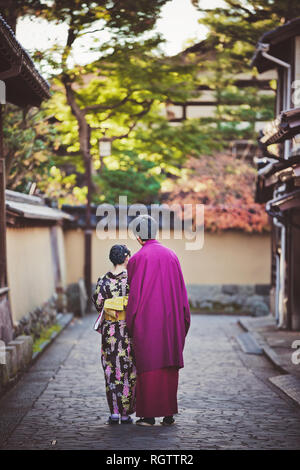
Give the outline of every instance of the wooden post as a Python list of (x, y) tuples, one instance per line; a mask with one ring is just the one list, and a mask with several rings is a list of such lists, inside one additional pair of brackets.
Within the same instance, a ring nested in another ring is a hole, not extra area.
[(5, 164), (4, 159), (0, 158), (0, 287), (4, 287), (7, 285), (6, 270), (6, 241), (5, 232), (6, 228), (5, 207)]
[(5, 202), (5, 162), (3, 152), (3, 114), (2, 104), (0, 104), (0, 287), (7, 287), (6, 262), (6, 225)]
[(7, 281), (7, 271), (6, 248), (6, 219), (5, 196), (5, 189), (6, 185), (5, 178), (5, 162), (3, 152), (3, 119), (2, 114), (4, 105), (0, 104), (0, 339), (1, 339), (7, 342), (11, 340), (13, 336), (13, 328), (10, 305), (9, 305)]

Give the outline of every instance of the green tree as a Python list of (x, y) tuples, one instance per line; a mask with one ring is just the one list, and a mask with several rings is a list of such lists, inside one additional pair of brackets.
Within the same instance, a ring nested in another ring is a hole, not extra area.
[(245, 0), (241, 1), (233, 0), (224, 0), (223, 5), (225, 6), (209, 9), (203, 9), (201, 6), (201, 0), (191, 0), (194, 5), (203, 13), (203, 18), (199, 21), (209, 28), (208, 39), (225, 54), (230, 56), (232, 69), (236, 72), (241, 71), (248, 67), (257, 42), (262, 34), (300, 15), (300, 5), (298, 0)]
[(48, 117), (44, 114), (42, 110), (34, 108), (21, 109), (14, 105), (10, 104), (6, 104), (5, 109), (3, 131), (3, 149), (5, 161), (6, 175), (6, 185), (8, 189), (23, 191), (27, 191), (32, 182), (38, 183), (44, 180), (48, 177), (49, 166), (53, 163), (53, 159), (54, 155), (49, 152), (49, 148), (55, 148), (58, 144), (58, 137), (56, 129), (48, 123)]
[[(181, 60), (162, 57), (156, 51), (161, 39), (155, 38), (137, 41), (126, 44), (115, 44), (112, 51), (112, 43), (103, 46), (100, 59), (84, 66), (76, 66), (69, 70), (70, 81), (61, 73), (52, 78), (52, 84), (55, 92), (47, 104), (47, 112), (58, 120), (58, 127), (66, 153), (65, 164), (71, 162), (67, 155), (73, 154), (72, 159), (79, 172), (85, 172), (93, 159), (93, 169), (98, 170), (98, 177), (94, 178), (93, 199), (95, 203), (107, 188), (106, 184), (101, 185), (101, 175), (108, 159), (99, 158), (98, 142), (104, 135), (113, 142), (113, 162), (115, 166), (120, 158), (126, 161), (126, 152), (134, 148), (149, 161), (159, 164), (159, 159), (151, 157), (154, 152), (149, 149), (149, 141), (152, 135), (152, 145), (157, 148), (159, 133), (164, 146), (174, 147), (171, 139), (176, 139), (176, 132), (167, 129), (167, 121), (162, 115), (167, 100), (172, 99), (185, 101), (195, 88), (195, 68), (193, 64), (184, 64)], [(180, 158), (186, 155), (187, 148), (184, 149), (184, 137), (181, 130), (181, 152), (175, 149), (172, 159), (174, 164), (180, 164)], [(74, 160), (85, 148), (84, 166)], [(146, 163), (142, 168), (145, 173), (155, 165)], [(186, 128), (186, 132), (195, 133), (195, 128)], [(171, 158), (166, 152), (162, 152), (161, 157)], [(130, 189), (132, 182), (124, 175)], [(64, 157), (60, 157), (60, 164), (64, 164)], [(190, 135), (186, 141), (192, 140)], [(109, 171), (109, 165), (105, 174)]]
[(101, 20), (103, 23), (101, 29), (108, 27), (117, 35), (121, 34), (126, 36), (139, 34), (152, 28), (155, 23), (161, 8), (161, 7), (170, 0), (155, 0), (150, 2), (147, 0), (140, 0), (137, 5), (134, 0), (86, 0), (83, 2), (80, 0), (0, 0), (0, 9), (1, 13), (6, 19), (8, 23), (15, 33), (16, 29), (17, 18), (27, 15), (34, 15), (54, 22), (68, 21), (70, 26), (71, 33), (68, 39), (71, 45), (80, 33), (85, 35), (84, 28), (90, 26), (97, 20)]
[(156, 163), (145, 158), (140, 158), (135, 150), (123, 150), (118, 154), (117, 166), (110, 168), (106, 166), (102, 169), (101, 174), (94, 176), (96, 182), (98, 182), (101, 193), (95, 202), (104, 201), (108, 203), (115, 204), (119, 203), (119, 195), (127, 196), (128, 204), (142, 202), (145, 204), (150, 204), (154, 202), (158, 202), (158, 196), (161, 185), (160, 176), (150, 171), (156, 168)]
[[(138, 6), (132, 2), (75, 2), (78, 8), (74, 8), (74, 1), (35, 2), (27, 0), (16, 4), (15, 15), (32, 14), (56, 22), (63, 21), (68, 24), (67, 42), (64, 46), (56, 45), (47, 51), (36, 50), (32, 55), (40, 64), (40, 68), (49, 74), (49, 64), (53, 72), (48, 78), (52, 85), (53, 95), (51, 100), (42, 106), (51, 118), (56, 120), (55, 127), (61, 141), (54, 153), (49, 146), (49, 161), (54, 168), (50, 169), (47, 180), (39, 181), (39, 188), (46, 191), (48, 195), (58, 197), (60, 203), (67, 202), (84, 201), (87, 195), (89, 202), (102, 200), (104, 195), (111, 200), (108, 172), (118, 168), (133, 199), (140, 193), (140, 179), (143, 175), (144, 184), (152, 186), (149, 195), (158, 190), (158, 184), (168, 172), (178, 173), (178, 168), (189, 153), (207, 151), (215, 146), (209, 143), (210, 132), (202, 125), (202, 134), (197, 127), (200, 123), (186, 124), (176, 131), (161, 116), (165, 102), (172, 99), (184, 102), (196, 87), (193, 63), (187, 64), (179, 58), (165, 58), (159, 53), (160, 37), (137, 40), (137, 36), (152, 28), (160, 8), (167, 1), (140, 2)], [(104, 30), (110, 31), (110, 40), (90, 47), (98, 50), (99, 59), (85, 66), (74, 65), (70, 68), (69, 61), (75, 41), (95, 31), (99, 32), (99, 39)], [(113, 141), (113, 155), (111, 159), (99, 159), (98, 141), (104, 134)], [(135, 148), (135, 161), (145, 160), (144, 164), (138, 166), (127, 158), (128, 152), (132, 152)], [(93, 172), (93, 191), (86, 192), (86, 184)], [(136, 181), (137, 188), (132, 191), (132, 185)], [(154, 186), (148, 182), (156, 178)], [(136, 178), (131, 178), (132, 172), (136, 172)], [(81, 176), (86, 175), (85, 182)]]
[[(201, 0), (192, 0), (193, 4), (203, 13), (200, 23), (208, 27), (209, 32), (206, 41), (207, 47), (214, 51), (213, 57), (201, 64), (211, 72), (209, 79), (210, 85), (215, 91), (217, 106), (216, 120), (219, 132), (226, 140), (243, 135), (244, 138), (255, 138), (254, 123), (259, 120), (270, 120), (273, 116), (275, 92), (273, 96), (259, 92), (257, 88), (249, 87), (242, 89), (235, 85), (235, 81), (238, 74), (244, 73), (258, 75), (256, 71), (250, 69), (250, 63), (257, 43), (262, 34), (300, 15), (300, 3), (296, 0), (285, 1), (261, 0), (245, 0), (241, 2), (234, 0), (224, 0), (222, 8), (202, 9)], [(248, 128), (240, 128), (240, 122), (249, 122)], [(236, 106), (229, 106), (228, 97), (232, 102), (236, 101)], [(271, 88), (276, 88), (271, 82)]]
[[(64, 87), (67, 102), (76, 121), (79, 138), (80, 152), (83, 158), (87, 180), (89, 180), (91, 169), (91, 157), (90, 150), (91, 128), (87, 114), (92, 111), (81, 107), (77, 100), (76, 92), (73, 88), (73, 84), (78, 80), (78, 69), (70, 69), (68, 62), (75, 41), (81, 37), (97, 31), (99, 40), (103, 40), (101, 34), (106, 31), (110, 33), (110, 40), (101, 46), (102, 52), (114, 49), (121, 45), (124, 51), (140, 35), (152, 29), (158, 16), (160, 9), (168, 0), (157, 0), (150, 2), (142, 0), (138, 3), (132, 0), (102, 0), (81, 2), (81, 0), (49, 0), (39, 1), (29, 0), (15, 1), (13, 9), (10, 2), (0, 1), (0, 8), (7, 20), (15, 30), (17, 18), (27, 15), (37, 16), (45, 19), (50, 22), (58, 23), (63, 22), (68, 26), (66, 43), (61, 47), (56, 45), (44, 54), (38, 50), (33, 56), (35, 60), (45, 61), (52, 66), (53, 74), (60, 80)], [(140, 102), (136, 103), (139, 108), (136, 117), (147, 111), (149, 104), (147, 100), (143, 100), (141, 111)], [(109, 104), (113, 108), (120, 103), (109, 102), (99, 104), (109, 110)], [(90, 204), (91, 196), (89, 191), (87, 200)], [(99, 49), (99, 58), (102, 53)]]

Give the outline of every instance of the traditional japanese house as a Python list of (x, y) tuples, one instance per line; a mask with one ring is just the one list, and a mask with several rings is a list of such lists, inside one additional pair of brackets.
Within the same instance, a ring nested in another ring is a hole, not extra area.
[(13, 332), (11, 314), (8, 295), (9, 289), (7, 281), (6, 242), (5, 185), (5, 161), (3, 153), (3, 113), (5, 109), (6, 100), (20, 107), (35, 106), (39, 107), (42, 101), (50, 97), (48, 82), (42, 78), (36, 69), (30, 57), (17, 40), (12, 30), (0, 14), (0, 126), (0, 339), (7, 341), (11, 341)]
[(267, 125), (260, 133), (258, 140), (262, 155), (256, 159), (258, 169), (256, 202), (265, 203), (272, 225), (271, 306), (279, 327), (294, 330), (300, 330), (300, 185), (300, 151), (299, 144), (300, 124), (300, 102), (299, 98), (300, 72), (300, 17), (264, 34), (259, 41), (251, 64), (256, 67), (261, 74), (273, 69), (277, 70), (277, 86), (275, 120)]

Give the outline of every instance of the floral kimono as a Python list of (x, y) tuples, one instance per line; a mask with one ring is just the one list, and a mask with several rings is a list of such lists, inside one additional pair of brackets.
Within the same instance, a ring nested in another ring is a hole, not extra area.
[[(106, 385), (106, 395), (111, 414), (119, 414), (123, 416), (129, 415), (135, 412), (135, 396), (136, 374), (135, 362), (132, 347), (132, 342), (129, 336), (125, 320), (114, 321), (106, 320), (103, 314), (99, 327), (97, 331), (102, 334), (101, 360), (104, 372)], [(97, 282), (95, 291), (92, 298), (96, 308), (99, 313), (103, 313), (104, 304), (105, 300), (110, 298), (128, 295), (129, 289), (127, 278), (127, 271), (125, 270), (116, 275), (110, 272), (99, 278)]]

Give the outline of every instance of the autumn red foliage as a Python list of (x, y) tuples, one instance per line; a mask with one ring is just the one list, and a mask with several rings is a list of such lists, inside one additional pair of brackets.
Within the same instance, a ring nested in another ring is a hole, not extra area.
[(226, 153), (219, 153), (212, 156), (189, 157), (182, 170), (182, 176), (170, 183), (171, 188), (161, 192), (161, 202), (169, 204), (193, 204), (204, 204), (204, 222), (205, 230), (216, 232), (227, 230), (239, 230), (251, 233), (258, 233), (270, 231), (268, 217), (263, 204), (254, 203), (256, 170), (250, 163), (245, 160), (237, 159)]

